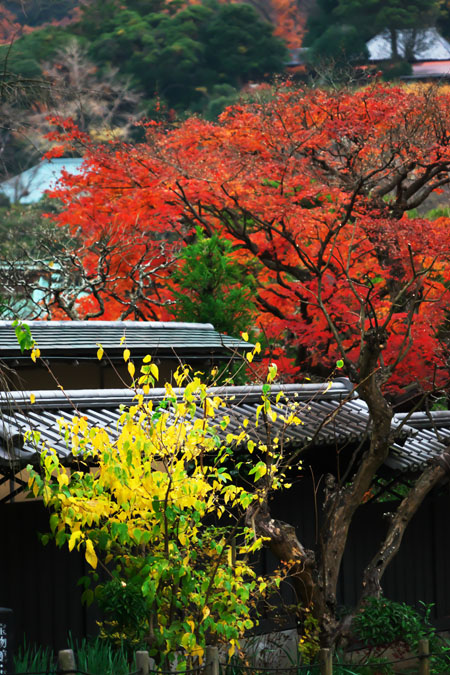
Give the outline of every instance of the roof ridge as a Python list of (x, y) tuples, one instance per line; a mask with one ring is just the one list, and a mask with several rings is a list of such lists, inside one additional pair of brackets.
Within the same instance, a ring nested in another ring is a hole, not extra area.
[[(136, 395), (142, 393), (140, 389), (136, 391), (125, 388), (113, 388), (111, 389), (51, 390), (23, 390), (7, 392), (0, 392), (0, 408), (10, 408), (13, 404), (34, 408), (51, 405), (66, 406), (84, 406), (101, 405), (105, 407), (116, 404), (131, 402)], [(271, 386), (270, 394), (275, 395), (280, 392), (293, 396), (300, 396), (306, 402), (315, 398), (338, 399), (349, 396), (363, 402), (354, 393), (350, 382), (341, 377), (339, 380), (331, 383), (318, 383), (276, 384)], [(211, 396), (221, 396), (226, 399), (235, 398), (239, 400), (259, 400), (264, 392), (264, 384), (259, 385), (219, 386), (206, 388)], [(166, 395), (165, 387), (156, 387), (143, 397), (151, 400), (162, 398)], [(173, 390), (177, 396), (181, 396), (186, 389), (182, 387), (174, 387)], [(35, 403), (31, 404), (30, 397), (33, 393)]]
[[(53, 327), (63, 327), (74, 326), (79, 327), (83, 326), (110, 327), (141, 327), (145, 326), (151, 328), (178, 328), (193, 329), (206, 328), (216, 330), (212, 323), (200, 323), (172, 321), (130, 321), (125, 320), (121, 321), (91, 320), (69, 320), (65, 321), (59, 320), (54, 321), (50, 320), (24, 320), (23, 323), (31, 327), (45, 327), (49, 326)], [(0, 328), (11, 327), (14, 322), (13, 320), (0, 320)]]

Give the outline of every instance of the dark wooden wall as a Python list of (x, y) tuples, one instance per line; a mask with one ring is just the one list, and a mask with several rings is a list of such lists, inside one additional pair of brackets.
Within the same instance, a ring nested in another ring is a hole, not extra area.
[[(426, 499), (406, 530), (400, 551), (386, 571), (382, 583), (385, 596), (393, 600), (405, 602), (419, 609), (421, 602), (434, 604), (432, 615), (438, 628), (450, 629), (450, 493), (448, 485), (445, 490), (435, 491)], [(343, 560), (338, 590), (338, 601), (344, 606), (354, 606), (359, 598), (363, 570), (375, 553), (388, 528), (388, 513), (396, 508), (398, 502), (371, 502), (361, 506), (354, 518), (349, 534), (349, 540)], [(306, 480), (274, 501), (272, 509), (274, 516), (295, 525), (301, 541), (309, 548), (316, 548), (316, 525), (313, 488), (310, 481)], [(317, 512), (320, 519), (320, 491), (317, 502)]]
[(67, 549), (58, 549), (52, 541), (44, 547), (38, 537), (37, 532), (49, 532), (48, 513), (40, 501), (1, 505), (0, 510), (0, 606), (13, 608), (16, 643), (21, 644), (25, 635), (27, 642), (51, 646), (56, 649), (66, 648), (69, 630), (77, 638), (96, 631), (92, 612), (81, 606), (81, 590), (77, 583), (78, 579), (87, 573), (83, 556), (76, 552), (69, 553)]
[[(77, 553), (57, 549), (52, 542), (43, 547), (36, 533), (48, 531), (48, 515), (39, 501), (1, 505), (0, 510), (0, 606), (14, 609), (17, 639), (20, 643), (25, 635), (27, 640), (59, 649), (66, 647), (68, 630), (76, 637), (96, 634), (95, 612), (82, 607), (80, 600), (81, 590), (77, 584), (78, 578), (87, 572), (83, 557)], [(401, 552), (394, 560), (384, 578), (385, 595), (394, 600), (406, 602), (418, 608), (420, 602), (435, 603), (434, 617), (439, 628), (450, 628), (450, 493), (433, 494), (424, 503), (407, 530)], [(342, 604), (351, 606), (357, 600), (363, 568), (372, 557), (387, 525), (382, 515), (395, 507), (395, 503), (372, 503), (362, 506), (355, 518), (349, 535), (350, 540), (343, 562), (338, 598)], [(296, 525), (299, 535), (308, 547), (313, 547), (316, 535), (315, 527), (313, 491), (310, 483), (305, 480), (297, 488), (287, 492), (273, 503), (274, 515)], [(269, 569), (274, 562), (266, 555), (264, 565)]]

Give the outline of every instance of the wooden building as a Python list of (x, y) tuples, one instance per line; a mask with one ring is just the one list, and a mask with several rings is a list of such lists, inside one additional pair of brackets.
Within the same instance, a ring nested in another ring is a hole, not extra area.
[[(43, 548), (36, 533), (48, 531), (48, 514), (39, 500), (23, 500), (26, 465), (39, 463), (40, 445), (45, 440), (58, 454), (62, 462), (70, 467), (74, 458), (60, 435), (58, 419), (80, 414), (91, 424), (114, 427), (120, 414), (120, 406), (130, 404), (133, 394), (115, 381), (125, 345), (118, 345), (124, 326), (98, 324), (94, 333), (89, 332), (96, 322), (74, 326), (69, 321), (45, 327), (33, 323), (32, 332), (52, 370), (56, 368), (66, 389), (64, 393), (48, 381), (42, 367), (42, 380), (38, 378), (9, 339), (2, 337), (5, 326), (0, 324), (0, 348), (8, 367), (17, 371), (9, 378), (12, 384), (28, 383), (26, 388), (0, 392), (0, 481), (3, 492), (0, 504), (2, 554), (0, 558), (0, 605), (13, 608), (19, 638), (65, 648), (68, 630), (78, 637), (95, 633), (95, 614), (81, 605), (78, 578), (86, 573), (84, 556), (57, 549), (51, 542)], [(274, 434), (281, 432), (283, 414), (294, 402), (302, 424), (288, 428), (289, 446), (302, 451), (303, 464), (294, 488), (275, 497), (273, 515), (294, 524), (304, 544), (314, 546), (321, 499), (320, 478), (326, 472), (337, 473), (354, 453), (364, 447), (370, 430), (370, 418), (366, 404), (356, 395), (350, 382), (344, 378), (329, 383), (274, 385), (271, 391), (279, 414), (271, 429)], [(391, 452), (366, 503), (358, 511), (351, 528), (349, 542), (342, 566), (339, 593), (342, 605), (351, 605), (356, 601), (363, 568), (372, 557), (388, 523), (379, 516), (392, 510), (402, 491), (427, 463), (442, 452), (450, 441), (450, 412), (415, 413), (406, 420), (401, 413), (393, 418), (393, 428), (398, 430)], [(450, 504), (448, 484), (431, 493), (406, 531), (403, 547), (383, 579), (387, 597), (415, 605), (420, 601), (435, 603), (434, 617), (439, 626), (450, 628), (450, 584), (447, 573), (450, 562), (450, 539), (447, 535), (447, 515)], [(200, 365), (247, 350), (248, 343), (219, 335), (210, 326), (126, 324), (127, 347), (136, 360), (150, 352), (169, 376), (182, 357)], [(217, 415), (231, 418), (226, 432), (239, 429), (245, 417), (255, 438), (266, 431), (251, 422), (256, 420), (263, 390), (260, 385), (212, 389), (226, 402)], [(96, 359), (97, 342), (101, 343), (112, 362), (104, 368)], [(157, 387), (147, 395), (156, 403), (165, 391)], [(273, 562), (266, 553), (261, 564), (269, 569)], [(39, 431), (38, 444), (26, 430)], [(168, 334), (175, 338), (171, 346)]]

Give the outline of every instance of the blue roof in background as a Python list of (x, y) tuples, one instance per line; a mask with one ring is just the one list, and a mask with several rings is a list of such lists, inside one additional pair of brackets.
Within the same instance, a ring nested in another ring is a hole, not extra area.
[(12, 203), (16, 203), (29, 204), (38, 202), (43, 196), (45, 191), (54, 187), (61, 176), (63, 170), (73, 174), (81, 173), (82, 158), (56, 158), (49, 160), (45, 160), (16, 176), (0, 183), (0, 192), (6, 195)]

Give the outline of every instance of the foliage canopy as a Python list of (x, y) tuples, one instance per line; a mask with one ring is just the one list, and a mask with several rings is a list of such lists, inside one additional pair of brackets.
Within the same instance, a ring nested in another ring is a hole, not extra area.
[[(136, 395), (134, 406), (123, 410), (117, 429), (90, 427), (82, 416), (74, 416), (72, 422), (61, 421), (61, 431), (81, 469), (71, 472), (61, 465), (54, 450), (45, 448), (42, 457), (42, 473), (30, 468), (29, 486), (35, 496), (41, 495), (52, 512), (49, 523), (57, 545), (84, 550), (87, 562), (94, 571), (101, 566), (111, 579), (100, 584), (96, 571), (93, 577), (100, 603), (108, 616), (102, 627), (106, 637), (138, 644), (147, 643), (150, 653), (158, 659), (172, 657), (181, 648), (189, 656), (201, 656), (206, 643), (225, 643), (232, 655), (244, 633), (255, 625), (254, 604), (267, 587), (267, 580), (254, 572), (251, 555), (261, 547), (262, 541), (245, 522), (244, 515), (250, 504), (261, 500), (268, 489), (276, 489), (284, 483), (277, 465), (283, 450), (249, 441), (243, 425), (238, 434), (225, 432), (231, 419), (220, 410), (225, 405), (219, 396), (211, 395), (197, 377), (185, 382), (189, 370), (181, 368), (175, 376), (179, 384), (186, 383), (182, 394), (166, 383), (164, 397), (155, 405), (141, 393)], [(233, 480), (229, 472), (233, 446), (248, 439), (248, 448), (259, 459), (250, 471), (247, 486)], [(146, 392), (158, 377), (158, 367), (146, 356), (137, 381)], [(86, 577), (84, 599), (91, 603), (95, 595)], [(126, 348), (123, 357), (132, 376), (134, 368)], [(275, 589), (279, 578), (270, 581)], [(97, 466), (88, 470), (85, 462)], [(264, 405), (271, 411), (268, 397)]]
[[(297, 361), (309, 368), (331, 368), (342, 358), (347, 373), (355, 381), (360, 380), (367, 346), (374, 339), (380, 354), (376, 361), (380, 380), (396, 387), (409, 385), (412, 371), (423, 388), (443, 385), (448, 377), (445, 323), (450, 269), (446, 217), (429, 221), (407, 213), (449, 182), (449, 161), (445, 130), (449, 96), (428, 87), (413, 91), (376, 85), (355, 92), (282, 89), (265, 101), (230, 107), (216, 125), (194, 118), (168, 132), (162, 125), (148, 125), (146, 142), (134, 147), (95, 147), (70, 126), (60, 139), (75, 148), (80, 142), (85, 146), (88, 170), (83, 178), (67, 178), (67, 188), (54, 192), (65, 204), (56, 221), (63, 225), (81, 227), (86, 241), (120, 241), (124, 233), (137, 243), (144, 232), (157, 253), (163, 238), (165, 255), (199, 228), (209, 236), (217, 235), (233, 245), (233, 259), (253, 266), (257, 288), (255, 300), (260, 310), (258, 325), (272, 338), (288, 332), (290, 347), (298, 346)], [(140, 252), (136, 246), (126, 258), (116, 258), (123, 275), (122, 297), (130, 282), (128, 273)], [(159, 299), (170, 298), (170, 284), (157, 283)], [(85, 263), (95, 264), (95, 251), (91, 246)], [(114, 315), (114, 303), (107, 308)]]

